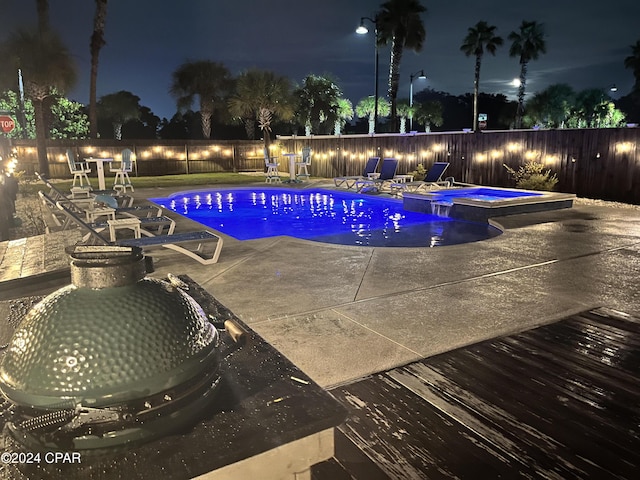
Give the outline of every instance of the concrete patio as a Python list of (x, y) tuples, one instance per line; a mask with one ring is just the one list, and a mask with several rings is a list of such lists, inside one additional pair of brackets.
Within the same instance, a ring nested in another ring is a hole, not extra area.
[[(640, 209), (582, 205), (566, 210), (497, 218), (505, 233), (493, 239), (470, 244), (431, 248), (368, 248), (331, 245), (283, 237), (241, 242), (226, 236), (219, 264), (204, 266), (171, 251), (153, 252), (156, 269), (154, 276), (163, 277), (168, 273), (189, 275), (324, 388), (330, 387), (464, 345), (545, 324), (594, 307), (604, 306), (634, 315), (640, 315), (640, 291), (637, 274), (640, 268)], [(138, 199), (165, 195), (165, 190), (135, 191)], [(177, 231), (200, 228), (185, 218), (178, 218)]]

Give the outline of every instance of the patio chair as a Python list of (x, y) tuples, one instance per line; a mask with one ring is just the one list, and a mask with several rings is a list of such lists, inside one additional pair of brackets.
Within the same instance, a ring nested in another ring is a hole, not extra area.
[(121, 153), (121, 162), (117, 169), (110, 167), (110, 172), (115, 174), (113, 189), (117, 191), (121, 191), (122, 193), (126, 193), (128, 187), (132, 192), (135, 191), (130, 179), (129, 174), (133, 169), (133, 152), (129, 149), (124, 149)]
[[(169, 217), (165, 216), (154, 216), (140, 217), (126, 213), (126, 208), (123, 216), (118, 217), (118, 208), (114, 207), (116, 216), (115, 221), (125, 219), (136, 220), (141, 233), (149, 236), (153, 235), (149, 230), (153, 229), (157, 234), (161, 234), (166, 226), (168, 235), (173, 234), (176, 226), (175, 221)], [(57, 208), (56, 201), (42, 191), (37, 192), (44, 205), (48, 208), (52, 222), (47, 218), (43, 218), (47, 234), (55, 230), (67, 230), (73, 226), (70, 218), (66, 216)], [(108, 220), (88, 223), (91, 227), (99, 231), (113, 227)], [(80, 217), (86, 216), (86, 213), (77, 205), (69, 201), (67, 204), (67, 208), (75, 213)]]
[[(208, 230), (197, 231), (155, 236), (151, 234), (142, 238), (122, 239), (111, 242), (101, 235), (97, 229), (93, 228), (65, 204), (59, 201), (56, 205), (71, 221), (87, 233), (85, 243), (99, 245), (138, 246), (144, 250), (148, 250), (161, 247), (173, 250), (183, 254), (195, 260), (204, 265), (212, 264), (217, 262), (223, 245), (223, 238)], [(209, 247), (215, 242), (212, 252)]]
[(393, 193), (397, 194), (404, 191), (415, 192), (419, 191), (421, 189), (430, 190), (451, 187), (453, 182), (448, 179), (446, 180), (442, 180), (442, 176), (449, 166), (449, 162), (435, 162), (426, 173), (424, 180), (403, 183), (401, 182), (395, 182), (391, 183), (390, 187)]
[(384, 185), (392, 182), (396, 175), (398, 164), (398, 160), (394, 158), (383, 158), (380, 174), (377, 178), (356, 180), (355, 187), (358, 192), (367, 191), (375, 191), (380, 192)]
[(275, 182), (280, 184), (282, 180), (281, 180), (278, 169), (279, 164), (277, 161), (277, 157), (271, 157), (268, 148), (264, 147), (264, 152), (265, 164), (267, 168), (265, 183), (271, 183)]
[(310, 176), (308, 169), (311, 163), (311, 147), (304, 147), (302, 150), (302, 157), (300, 162), (295, 162), (296, 172), (296, 179), (299, 177), (305, 177), (307, 180)]
[(86, 162), (80, 162), (76, 160), (76, 156), (72, 149), (66, 149), (66, 155), (70, 171), (73, 176), (73, 181), (72, 186), (75, 187), (76, 185), (76, 181), (79, 180), (79, 186), (82, 187), (91, 188), (91, 184), (87, 175), (87, 173), (91, 172), (90, 168)]
[(380, 157), (370, 157), (367, 161), (362, 176), (350, 176), (334, 177), (334, 183), (337, 187), (344, 184), (349, 189), (355, 186), (356, 182), (359, 180), (371, 178), (375, 173), (377, 169), (380, 162)]

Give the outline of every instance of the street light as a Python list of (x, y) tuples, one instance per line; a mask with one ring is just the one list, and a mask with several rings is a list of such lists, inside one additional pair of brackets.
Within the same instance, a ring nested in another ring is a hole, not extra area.
[[(410, 75), (410, 108), (414, 107), (413, 106), (413, 82), (414, 78), (422, 79), (426, 79), (427, 78), (425, 74), (423, 69), (421, 69), (421, 70)], [(410, 118), (410, 129), (412, 132), (413, 128), (413, 111)]]
[(356, 32), (361, 35), (367, 34), (369, 31), (364, 22), (366, 20), (370, 21), (375, 26), (375, 35), (374, 39), (375, 45), (375, 71), (374, 94), (374, 134), (377, 130), (378, 124), (378, 74), (379, 59), (378, 38), (378, 15), (373, 18), (367, 17), (361, 17), (360, 25), (357, 27)]

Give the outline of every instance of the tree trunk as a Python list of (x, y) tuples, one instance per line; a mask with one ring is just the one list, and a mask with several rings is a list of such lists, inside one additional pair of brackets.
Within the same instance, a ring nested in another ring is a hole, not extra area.
[(45, 31), (49, 30), (50, 25), (49, 18), (49, 0), (36, 0), (37, 13), (38, 19), (38, 29), (40, 34), (44, 33)]
[(472, 127), (473, 131), (477, 131), (478, 127), (478, 105), (479, 87), (479, 83), (481, 63), (482, 55), (477, 55), (476, 58), (474, 80), (474, 88), (473, 111), (473, 118)]
[(46, 147), (46, 129), (43, 99), (38, 99), (32, 98), (34, 110), (36, 133), (36, 141), (39, 173), (47, 177), (49, 176), (49, 166)]
[(243, 118), (242, 121), (245, 128), (245, 131), (249, 140), (254, 140), (255, 138), (255, 120), (252, 118)]
[(398, 42), (394, 36), (392, 41), (389, 80), (389, 88), (388, 92), (391, 105), (391, 131), (398, 131), (397, 112), (397, 96), (399, 85), (399, 67), (403, 52), (402, 42)]
[(524, 115), (524, 104), (525, 90), (527, 70), (527, 62), (521, 63), (520, 81), (520, 85), (518, 91), (518, 102), (516, 116), (515, 124), (515, 128), (518, 129), (522, 128), (522, 119)]
[(211, 133), (211, 124), (212, 112), (201, 109), (201, 121), (203, 137), (206, 139), (210, 139)]
[(270, 128), (267, 128), (263, 130), (263, 133), (264, 147), (268, 149), (271, 143), (270, 130)]
[(105, 45), (104, 37), (105, 19), (106, 21), (107, 0), (96, 0), (96, 10), (94, 20), (94, 28), (90, 43), (91, 59), (90, 84), (89, 110), (90, 138), (98, 138), (97, 123), (97, 80), (100, 49)]
[(113, 124), (114, 139), (119, 140), (123, 139), (122, 138), (122, 125), (124, 124), (115, 122)]

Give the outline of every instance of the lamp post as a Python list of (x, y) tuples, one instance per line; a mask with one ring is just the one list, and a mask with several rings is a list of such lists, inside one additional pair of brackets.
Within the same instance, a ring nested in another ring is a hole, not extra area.
[(374, 93), (374, 133), (376, 133), (378, 126), (378, 79), (379, 75), (378, 71), (379, 65), (378, 33), (378, 16), (376, 15), (373, 19), (369, 17), (361, 17), (360, 25), (356, 28), (356, 33), (363, 35), (368, 33), (369, 31), (364, 22), (366, 20), (370, 21), (375, 26), (375, 35), (374, 39), (375, 45), (375, 64), (374, 68), (375, 70)]
[[(414, 78), (425, 79), (427, 78), (425, 74), (423, 69), (420, 70), (410, 75), (410, 107), (412, 110), (413, 104), (413, 82)], [(413, 112), (411, 113), (410, 122), (410, 129), (412, 132), (413, 128)]]

